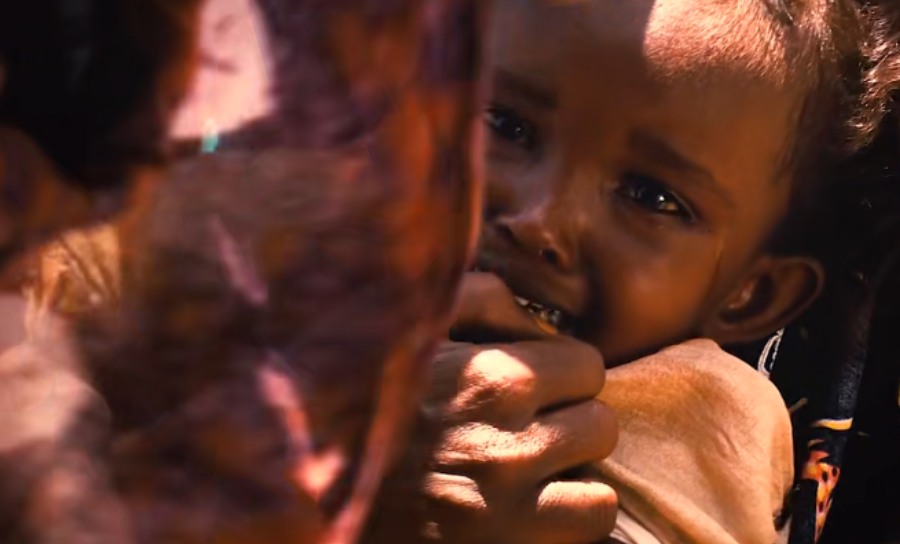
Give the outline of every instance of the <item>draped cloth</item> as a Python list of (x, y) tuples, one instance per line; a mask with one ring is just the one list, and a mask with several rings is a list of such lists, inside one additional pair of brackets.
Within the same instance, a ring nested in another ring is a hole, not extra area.
[(724, 352), (712, 340), (698, 339), (674, 346), (639, 361), (608, 370), (606, 386), (600, 398), (615, 410), (621, 427), (618, 446), (610, 457), (596, 465), (603, 477), (619, 493), (620, 508), (650, 531), (664, 544), (774, 544), (783, 538), (785, 523), (780, 519), (785, 500), (793, 483), (793, 457), (790, 415), (780, 393), (770, 381), (742, 361)]

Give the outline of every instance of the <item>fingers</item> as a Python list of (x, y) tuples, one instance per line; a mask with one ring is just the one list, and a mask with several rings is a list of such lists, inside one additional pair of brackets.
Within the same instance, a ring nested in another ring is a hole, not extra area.
[(561, 336), (549, 341), (527, 341), (499, 347), (515, 360), (528, 367), (535, 376), (534, 385), (534, 400), (536, 411), (546, 411), (568, 403), (594, 398), (600, 394), (605, 384), (605, 365), (602, 357), (597, 349), (590, 345), (570, 338)]
[(444, 544), (498, 544), (494, 538), (499, 532), (499, 526), (509, 517), (501, 512), (497, 512), (496, 505), (489, 506), (483, 498), (476, 481), (466, 476), (435, 472), (427, 475), (422, 485), (427, 506), (429, 521), (423, 529), (425, 541), (438, 542)]
[(521, 544), (557, 544), (598, 542), (609, 536), (614, 526), (617, 512), (617, 496), (611, 487), (598, 482), (579, 482), (555, 481), (548, 484), (542, 489), (538, 498), (535, 512), (529, 516), (522, 516), (526, 519), (531, 518), (530, 529), (522, 535)]
[(520, 432), (502, 430), (484, 423), (472, 423), (451, 429), (446, 433), (434, 458), (434, 467), (443, 473), (460, 474), (464, 473), (477, 476), (484, 482), (497, 489), (523, 491), (542, 482), (556, 478), (563, 472), (607, 457), (613, 450), (617, 441), (617, 423), (612, 410), (599, 401), (588, 401), (555, 412), (533, 423)]
[[(539, 409), (537, 393), (541, 377), (525, 360), (511, 356), (502, 349), (480, 349), (476, 347), (470, 353), (456, 372), (457, 378), (456, 388), (458, 392), (443, 406), (445, 424), (456, 424), (472, 421), (483, 422), (504, 429), (521, 429), (532, 419)], [(461, 360), (451, 360), (450, 367), (456, 367)]]
[(423, 483), (423, 487), (427, 495), (433, 499), (439, 500), (443, 504), (449, 507), (463, 510), (480, 511), (485, 510), (488, 506), (483, 497), (476, 482), (468, 477), (452, 474), (435, 472), (427, 475)]
[(599, 400), (591, 399), (550, 413), (533, 424), (529, 429), (527, 435), (529, 440), (543, 445), (537, 470), (549, 478), (554, 477), (567, 470), (606, 458), (613, 452), (618, 440), (618, 431), (617, 420), (612, 409)]
[(617, 496), (609, 486), (598, 482), (564, 481), (551, 482), (527, 495), (528, 499), (515, 502), (504, 502), (485, 499), (482, 495), (481, 486), (472, 479), (462, 476), (434, 473), (427, 476), (424, 486), (433, 520), (426, 529), (426, 535), (429, 539), (447, 543), (482, 544), (586, 544), (603, 541), (613, 529), (617, 512)]
[(601, 392), (605, 382), (605, 369), (602, 358), (593, 347), (571, 339), (560, 338), (547, 341), (524, 342), (499, 346), (476, 346), (471, 344), (445, 343), (438, 350), (433, 369), (433, 384), (431, 402), (443, 404), (444, 414), (448, 421), (480, 421), (509, 429), (522, 428), (538, 414), (573, 402), (594, 398)]
[[(616, 495), (605, 485), (584, 481), (560, 481), (564, 474), (608, 457), (617, 443), (617, 423), (612, 410), (596, 399), (605, 384), (604, 360), (593, 347), (566, 336), (548, 336), (527, 321), (532, 317), (519, 309), (497, 277), (471, 273), (456, 330), (489, 326), (515, 332), (520, 340), (504, 345), (448, 342), (439, 347), (433, 368), (432, 402), (439, 406), (444, 428), (425, 487), (431, 525), (426, 528), (426, 537), (446, 543), (475, 544), (587, 544), (605, 539), (612, 527), (616, 512)], [(530, 329), (536, 335), (526, 340), (521, 339)]]
[(548, 338), (552, 335), (541, 328), (535, 318), (515, 302), (514, 296), (499, 277), (490, 273), (469, 272), (465, 275), (460, 291), (456, 320), (451, 329), (451, 338), (477, 342), (488, 341), (497, 342), (514, 340)]

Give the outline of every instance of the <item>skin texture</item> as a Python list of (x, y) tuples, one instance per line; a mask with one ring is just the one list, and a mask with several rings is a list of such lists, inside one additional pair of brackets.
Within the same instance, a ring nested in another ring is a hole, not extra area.
[(616, 516), (616, 495), (608, 486), (591, 480), (590, 474), (576, 468), (609, 455), (618, 440), (613, 411), (594, 398), (601, 392), (606, 378), (603, 360), (596, 348), (569, 337), (550, 335), (527, 313), (514, 303), (511, 293), (497, 276), (487, 273), (469, 273), (463, 284), (455, 330), (488, 330), (510, 342), (474, 343), (462, 339), (442, 345), (434, 362), (433, 388), (426, 405), (439, 417), (443, 430), (425, 486), (428, 524), (424, 536), (431, 541), (472, 544), (593, 543), (609, 535)]
[[(500, 2), (492, 36), (492, 93), (484, 119), (488, 128), (487, 195), (478, 258), (479, 272), (469, 272), (464, 282), (458, 320), (435, 365), (434, 406), (441, 406), (444, 431), (425, 491), (430, 500), (431, 538), (448, 543), (570, 544), (599, 542), (610, 533), (615, 495), (593, 480), (582, 464), (605, 457), (615, 442), (615, 420), (594, 397), (603, 389), (602, 365), (617, 365), (694, 336), (707, 336), (723, 344), (761, 338), (793, 320), (816, 296), (823, 277), (819, 263), (803, 257), (771, 255), (764, 248), (788, 209), (793, 185), (780, 168), (793, 133), (803, 81), (785, 79), (778, 48), (765, 17), (752, 17), (752, 4), (689, 0), (612, 2), (589, 0), (556, 6), (537, 2)], [(513, 294), (562, 310), (574, 317), (573, 338), (550, 336), (514, 303)]]

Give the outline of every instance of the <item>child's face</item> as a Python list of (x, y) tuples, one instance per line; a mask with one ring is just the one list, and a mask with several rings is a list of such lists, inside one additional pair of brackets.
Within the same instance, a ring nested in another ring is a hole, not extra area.
[[(763, 245), (788, 208), (791, 184), (777, 174), (796, 119), (799, 89), (777, 83), (776, 69), (767, 73), (760, 44), (746, 45), (760, 33), (716, 0), (587, 0), (565, 2), (502, 2), (496, 15), (492, 49), (494, 87), (488, 114), (488, 208), (482, 240), (481, 267), (504, 270), (510, 288), (520, 296), (565, 310), (574, 317), (576, 335), (598, 346), (608, 361), (615, 363), (700, 333), (726, 343), (766, 334), (805, 306), (816, 289), (818, 268), (801, 259), (778, 259), (762, 254)], [(720, 21), (737, 21), (735, 29), (725, 27)]]

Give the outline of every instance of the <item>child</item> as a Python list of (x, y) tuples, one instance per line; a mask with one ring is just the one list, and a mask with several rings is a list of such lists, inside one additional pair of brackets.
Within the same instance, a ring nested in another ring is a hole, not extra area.
[(492, 133), (488, 161), (489, 194), (479, 267), (503, 276), (508, 287), (548, 331), (560, 330), (597, 348), (612, 368), (602, 397), (617, 413), (622, 430), (617, 451), (597, 468), (618, 493), (621, 511), (613, 538), (625, 543), (668, 542), (767, 544), (778, 538), (777, 514), (793, 479), (788, 412), (773, 386), (717, 347), (763, 338), (802, 315), (821, 290), (826, 277), (822, 264), (805, 250), (812, 204), (831, 194), (831, 170), (873, 137), (895, 81), (882, 79), (865, 46), (886, 55), (894, 50), (873, 48), (867, 22), (879, 20), (877, 11), (862, 17), (850, 0), (742, 1), (689, 0), (613, 2), (594, 0), (552, 6), (537, 1), (500, 3), (493, 38), (494, 93), (485, 118)]
[[(615, 537), (623, 542), (772, 543), (784, 527), (781, 505), (792, 484), (793, 466), (789, 412), (772, 384), (718, 348), (764, 338), (801, 316), (823, 288), (827, 276), (811, 231), (838, 220), (843, 184), (854, 182), (871, 156), (857, 153), (874, 138), (897, 85), (895, 24), (876, 6), (844, 1), (695, 0), (588, 2), (501, 2), (493, 36), (494, 88), (486, 120), (492, 132), (488, 162), (489, 191), (479, 267), (502, 275), (510, 291), (549, 328), (559, 328), (596, 347), (611, 368), (602, 398), (617, 414), (620, 424), (619, 447), (597, 468), (617, 492), (621, 513)], [(454, 423), (438, 456), (456, 464), (438, 464), (436, 472), (470, 479), (482, 502), (446, 486), (432, 485), (428, 492), (446, 503), (468, 504), (483, 525), (491, 515), (490, 498), (501, 492), (491, 488), (477, 459), (457, 460), (484, 440), (477, 422)], [(821, 529), (832, 483), (827, 477), (818, 486), (820, 514), (812, 526), (796, 522), (798, 542), (812, 542)], [(453, 400), (456, 413), (471, 394), (464, 382)], [(496, 525), (513, 534), (515, 520)], [(834, 473), (828, 463), (812, 467)]]

